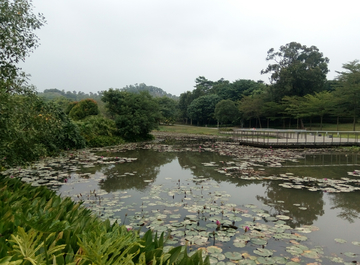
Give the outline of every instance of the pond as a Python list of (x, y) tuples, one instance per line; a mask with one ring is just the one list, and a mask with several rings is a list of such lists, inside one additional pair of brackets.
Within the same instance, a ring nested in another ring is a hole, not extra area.
[[(213, 152), (204, 146), (187, 149), (175, 149), (165, 145), (156, 150), (152, 148), (136, 149), (123, 152), (98, 152), (97, 154), (104, 162), (90, 166), (86, 165), (79, 171), (71, 173), (67, 181), (57, 192), (63, 196), (70, 196), (75, 200), (80, 200), (100, 216), (127, 225), (129, 229), (139, 229), (143, 232), (150, 228), (155, 231), (169, 233), (168, 246), (188, 244), (191, 251), (203, 247), (210, 256), (213, 264), (225, 264), (230, 261), (251, 264), (301, 264), (315, 262), (324, 264), (357, 262), (360, 248), (359, 194), (357, 176), (347, 174), (360, 168), (356, 155), (315, 153), (306, 155), (295, 155), (284, 150), (273, 150), (266, 156), (270, 158), (281, 157), (280, 161), (265, 162), (252, 156), (232, 157)], [(128, 163), (112, 163), (108, 158), (137, 158)], [(246, 152), (259, 152), (259, 149), (246, 148)], [(306, 184), (298, 180), (309, 178)], [(337, 179), (341, 182), (326, 184)]]
[(360, 158), (355, 154), (346, 154), (333, 150), (327, 153), (322, 150), (303, 150), (265, 149), (241, 146), (235, 143), (212, 141), (206, 142), (191, 141), (187, 144), (146, 143), (141, 145), (132, 144), (106, 149), (82, 150), (40, 162), (27, 169), (15, 168), (2, 173), (9, 176), (17, 177), (35, 186), (46, 185), (62, 196), (68, 196), (76, 201), (80, 201), (102, 218), (125, 225), (130, 229), (138, 230), (142, 233), (149, 229), (169, 235), (166, 248), (187, 243), (190, 252), (200, 248), (209, 255), (212, 264), (333, 264), (337, 263), (350, 264), (357, 263), (360, 246), (360, 207), (359, 203), (360, 181)]

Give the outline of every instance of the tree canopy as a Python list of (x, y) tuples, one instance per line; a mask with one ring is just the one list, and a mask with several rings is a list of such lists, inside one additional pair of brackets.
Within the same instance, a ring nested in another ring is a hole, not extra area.
[(16, 77), (20, 76), (19, 69), (16, 65), (19, 61), (24, 61), (27, 56), (39, 45), (39, 39), (34, 33), (35, 30), (40, 28), (45, 22), (45, 17), (41, 14), (34, 15), (33, 10), (33, 6), (31, 1), (21, 0), (2, 0), (0, 3), (0, 52), (0, 86), (8, 92), (11, 91), (11, 84)]
[(315, 92), (319, 92), (325, 88), (326, 80), (326, 75), (329, 71), (328, 66), (329, 59), (322, 54), (316, 46), (307, 47), (296, 42), (292, 42), (282, 46), (281, 46), (279, 51), (275, 51), (273, 47), (267, 53), (266, 61), (274, 61), (274, 64), (269, 64), (267, 68), (261, 71), (262, 74), (271, 73), (270, 80), (273, 85), (272, 90), (272, 95), (274, 100), (277, 101), (281, 100), (284, 96), (304, 96)]
[(106, 104), (108, 110), (115, 118), (115, 122), (119, 132), (120, 136), (127, 140), (135, 140), (146, 139), (150, 137), (149, 133), (154, 129), (157, 128), (160, 117), (159, 105), (151, 95), (147, 92), (143, 91), (137, 94), (125, 92), (119, 90), (109, 89), (108, 91), (104, 91), (102, 99)]

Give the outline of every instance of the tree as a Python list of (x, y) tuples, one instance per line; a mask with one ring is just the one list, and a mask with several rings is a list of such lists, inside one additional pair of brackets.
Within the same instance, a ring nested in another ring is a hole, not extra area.
[(196, 120), (197, 122), (202, 124), (206, 122), (206, 123), (210, 123), (214, 121), (214, 113), (216, 104), (220, 101), (220, 99), (217, 95), (213, 94), (208, 95), (202, 96), (192, 101), (187, 110), (189, 116), (192, 120)]
[(358, 60), (355, 60), (350, 62), (342, 65), (345, 70), (346, 71), (336, 72), (340, 75), (336, 79), (340, 82), (334, 93), (339, 97), (338, 105), (342, 106), (346, 105), (348, 110), (349, 115), (353, 117), (353, 130), (355, 130), (356, 121), (360, 113), (359, 114), (360, 91), (360, 64)]
[(304, 112), (308, 112), (320, 116), (320, 128), (322, 131), (323, 121), (323, 116), (330, 113), (331, 106), (332, 102), (332, 94), (327, 91), (323, 91), (318, 93), (317, 92), (313, 95), (309, 94), (304, 96), (305, 100), (304, 105), (305, 105)]
[(33, 14), (33, 6), (31, 1), (21, 0), (2, 0), (0, 3), (0, 33), (1, 31), (0, 40), (0, 88), (5, 90), (8, 93), (17, 87), (12, 85), (16, 78), (21, 76), (19, 69), (16, 64), (25, 59), (39, 44), (39, 38), (34, 34), (34, 30), (39, 29), (45, 22), (45, 17), (41, 14), (37, 15)]
[(267, 68), (261, 71), (262, 74), (271, 73), (270, 79), (273, 86), (272, 95), (274, 100), (278, 102), (285, 96), (299, 96), (301, 97), (315, 92), (319, 92), (325, 88), (326, 80), (326, 75), (329, 71), (328, 66), (329, 59), (322, 54), (316, 46), (308, 47), (292, 41), (284, 46), (281, 46), (279, 51), (275, 51), (272, 47), (267, 53), (266, 61), (275, 61), (275, 64), (269, 64)]
[(242, 114), (244, 118), (249, 119), (256, 118), (256, 119), (259, 123), (259, 127), (262, 128), (260, 117), (263, 115), (263, 108), (264, 102), (262, 97), (258, 95), (253, 95), (255, 96), (247, 96), (243, 97), (239, 104), (239, 110)]
[(237, 120), (239, 119), (239, 115), (240, 115), (239, 111), (237, 107), (233, 101), (228, 99), (229, 100), (222, 100), (216, 104), (215, 109), (215, 117), (218, 121), (220, 123), (226, 123), (228, 122), (233, 123)]
[(165, 123), (166, 124), (172, 124), (175, 122), (177, 113), (177, 108), (178, 102), (175, 100), (164, 96), (160, 98), (156, 98), (156, 102), (157, 101), (159, 105), (159, 109), (161, 114), (161, 122)]
[(140, 140), (147, 139), (151, 137), (149, 134), (152, 130), (158, 127), (158, 122), (160, 119), (159, 105), (150, 95), (146, 90), (139, 93), (133, 93), (123, 92), (119, 90), (109, 89), (108, 91), (104, 91), (102, 99), (106, 104), (108, 110), (115, 118), (115, 122), (120, 134), (124, 139), (133, 141), (134, 140)]

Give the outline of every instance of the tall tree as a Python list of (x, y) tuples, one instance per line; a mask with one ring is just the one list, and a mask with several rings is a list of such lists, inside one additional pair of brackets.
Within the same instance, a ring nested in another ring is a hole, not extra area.
[(175, 100), (167, 97), (165, 96), (159, 98), (155, 98), (159, 105), (159, 109), (161, 114), (161, 122), (167, 124), (172, 124), (175, 122), (177, 114), (178, 108), (177, 109), (178, 103), (179, 102)]
[(350, 62), (342, 65), (345, 70), (346, 71), (336, 72), (340, 75), (336, 78), (339, 82), (339, 86), (336, 89), (334, 93), (339, 96), (340, 101), (337, 103), (340, 105), (347, 105), (349, 114), (353, 117), (353, 129), (355, 132), (356, 121), (360, 114), (359, 104), (360, 102), (360, 64), (358, 60), (355, 60)]
[(264, 108), (263, 109), (264, 104), (264, 101), (262, 97), (258, 95), (253, 95), (255, 96), (246, 96), (242, 98), (242, 99), (239, 103), (239, 110), (242, 114), (244, 118), (250, 120), (254, 117), (259, 123), (259, 127), (262, 128), (262, 126), (260, 118), (263, 114)]
[(39, 29), (45, 22), (45, 17), (41, 14), (35, 15), (33, 12), (33, 6), (31, 1), (21, 0), (1, 0), (0, 3), (0, 78), (0, 88), (8, 92), (15, 90), (17, 86), (13, 86), (13, 83), (16, 77), (20, 77), (20, 69), (16, 66), (20, 61), (24, 61), (27, 56), (39, 45), (39, 38), (34, 34), (34, 30)]
[(226, 123), (228, 122), (233, 123), (240, 118), (240, 113), (237, 107), (233, 101), (228, 99), (226, 100), (222, 100), (216, 104), (215, 109), (215, 117), (218, 121), (218, 123)]
[(285, 96), (299, 96), (301, 97), (315, 92), (319, 92), (325, 88), (326, 79), (326, 75), (329, 71), (328, 66), (329, 59), (322, 54), (316, 46), (307, 47), (296, 42), (292, 42), (282, 46), (281, 46), (279, 51), (275, 51), (272, 47), (267, 53), (266, 61), (273, 61), (276, 63), (269, 64), (267, 68), (261, 71), (262, 74), (271, 73), (270, 80), (273, 86), (273, 98), (276, 102), (280, 100)]
[(202, 96), (192, 101), (188, 108), (188, 112), (187, 110), (189, 116), (192, 120), (196, 120), (197, 122), (202, 124), (206, 122), (210, 123), (214, 121), (214, 113), (216, 104), (220, 101), (220, 98), (215, 94), (212, 94), (208, 95)]

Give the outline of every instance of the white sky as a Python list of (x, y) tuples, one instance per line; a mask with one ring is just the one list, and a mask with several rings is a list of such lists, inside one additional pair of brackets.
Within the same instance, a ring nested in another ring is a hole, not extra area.
[(285, 0), (161, 0), (34, 0), (35, 12), (43, 13), (48, 23), (35, 33), (40, 37), (41, 45), (21, 66), (26, 73), (31, 74), (31, 83), (35, 85), (39, 91), (50, 88), (72, 91), (94, 92), (141, 83), (158, 87), (169, 93), (179, 96), (182, 92), (193, 91), (196, 77), (203, 76), (213, 81), (223, 78), (232, 82), (238, 79), (247, 79), (268, 81), (268, 75), (261, 75), (260, 71), (266, 68), (269, 63), (264, 60), (270, 47), (278, 50), (280, 46), (295, 41), (307, 46), (315, 45), (330, 61), (328, 78), (332, 79), (337, 75), (334, 71), (341, 71), (342, 64), (360, 58), (360, 0), (329, 1), (315, 0), (290, 1)]

